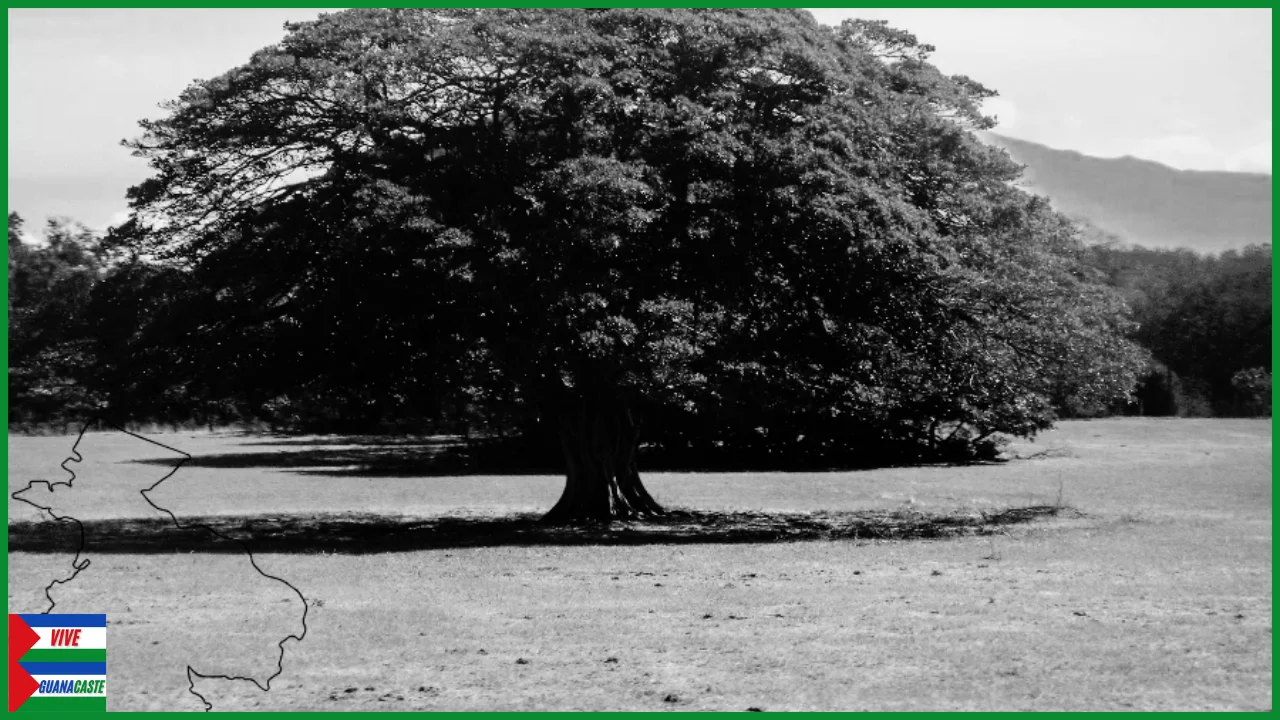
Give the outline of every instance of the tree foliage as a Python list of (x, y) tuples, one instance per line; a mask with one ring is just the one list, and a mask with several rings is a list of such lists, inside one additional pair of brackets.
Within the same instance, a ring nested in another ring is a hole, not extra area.
[(1130, 336), (1149, 350), (1160, 365), (1144, 382), (1171, 397), (1156, 404), (1167, 414), (1215, 415), (1270, 414), (1269, 390), (1263, 394), (1260, 383), (1269, 384), (1272, 345), (1271, 246), (1257, 245), (1212, 255), (1197, 254), (1189, 250), (1157, 250), (1140, 247), (1125, 247), (1113, 242), (1092, 246), (1090, 263), (1101, 272), (1106, 283), (1118, 289), (1132, 308), (1137, 326)]
[(9, 396), (11, 422), (66, 416), (93, 406), (92, 394), (81, 381), (82, 369), (94, 363), (93, 344), (89, 337), (89, 307), (93, 288), (107, 270), (107, 257), (96, 236), (83, 226), (61, 218), (48, 221), (41, 242), (26, 242), (23, 238), (24, 221), (16, 212), (8, 215), (8, 317)]
[(760, 441), (809, 434), (820, 443), (970, 444), (998, 432), (1029, 435), (1051, 424), (1055, 402), (1105, 403), (1127, 394), (1142, 357), (1122, 336), (1129, 328), (1122, 305), (1084, 266), (1077, 231), (1040, 200), (1010, 187), (1020, 170), (1003, 152), (980, 144), (970, 130), (991, 126), (978, 102), (994, 94), (969, 78), (945, 76), (927, 61), (930, 48), (882, 23), (854, 21), (830, 29), (798, 10), (360, 10), (290, 26), (287, 38), (222, 76), (193, 84), (131, 146), (155, 172), (130, 193), (135, 216), (112, 241), (171, 264), (185, 278), (134, 347), (161, 353), (190, 392), (258, 404), (321, 398), (346, 413), (378, 416), (407, 408), (447, 415), (468, 407), (530, 407), (560, 435), (569, 469), (568, 489), (552, 516), (574, 519), (659, 511), (638, 480), (634, 454), (643, 416), (672, 418), (655, 436), (667, 440), (697, 425), (700, 435)]

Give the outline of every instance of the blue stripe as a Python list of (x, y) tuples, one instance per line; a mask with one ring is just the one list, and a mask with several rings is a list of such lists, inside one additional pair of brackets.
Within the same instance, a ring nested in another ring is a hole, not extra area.
[(74, 628), (97, 627), (106, 627), (106, 614), (20, 614), (19, 616), (30, 628), (45, 627), (67, 627)]
[(105, 676), (106, 672), (106, 662), (24, 662), (20, 661), (20, 665), (31, 675), (82, 675)]

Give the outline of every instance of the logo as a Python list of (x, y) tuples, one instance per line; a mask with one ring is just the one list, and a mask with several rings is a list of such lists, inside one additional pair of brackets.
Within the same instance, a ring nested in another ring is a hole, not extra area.
[(8, 639), (9, 659), (9, 711), (106, 711), (106, 614), (10, 614)]

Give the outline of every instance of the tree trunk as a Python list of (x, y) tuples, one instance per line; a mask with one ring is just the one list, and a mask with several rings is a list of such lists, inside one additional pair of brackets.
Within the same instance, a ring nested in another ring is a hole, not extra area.
[(566, 484), (559, 501), (543, 518), (546, 523), (602, 522), (663, 514), (663, 510), (642, 485), (637, 465), (639, 426), (629, 409), (618, 403), (583, 401), (556, 413), (557, 430), (566, 462)]

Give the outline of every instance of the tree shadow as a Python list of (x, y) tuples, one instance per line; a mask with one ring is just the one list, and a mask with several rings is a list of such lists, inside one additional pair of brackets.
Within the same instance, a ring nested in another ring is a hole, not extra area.
[[(286, 449), (194, 455), (183, 463), (184, 468), (235, 469), (257, 468), (281, 470), (309, 476), (411, 477), (482, 475), (559, 474), (560, 468), (552, 461), (532, 462), (522, 457), (497, 455), (484, 445), (469, 445), (452, 438), (383, 438), (363, 436), (327, 437), (319, 441), (285, 440), (240, 444), (245, 447), (281, 447)], [(141, 464), (171, 465), (172, 461), (164, 459), (137, 459), (126, 462)]]
[[(258, 552), (366, 554), (475, 547), (533, 546), (768, 543), (778, 542), (939, 539), (1001, 532), (1004, 526), (1077, 511), (1057, 506), (1030, 506), (990, 513), (934, 514), (901, 511), (808, 513), (675, 511), (658, 518), (577, 527), (548, 525), (529, 514), (492, 517), (395, 518), (369, 514), (350, 514), (184, 518), (180, 528), (167, 519), (82, 520), (85, 553), (159, 554), (183, 552), (224, 553)], [(9, 552), (76, 552), (82, 537), (74, 522), (15, 522), (9, 526)]]
[[(195, 455), (183, 463), (185, 467), (224, 469), (262, 468), (286, 471), (301, 475), (339, 477), (413, 477), (491, 475), (562, 475), (563, 461), (557, 444), (528, 438), (466, 439), (459, 436), (429, 436), (339, 435), (310, 439), (282, 437), (277, 439), (238, 443), (237, 447), (274, 449)], [(972, 460), (963, 462), (910, 459), (869, 451), (843, 462), (807, 461), (795, 458), (754, 456), (729, 450), (672, 451), (655, 447), (641, 447), (640, 458), (642, 472), (816, 472), (857, 471), (896, 466), (944, 466), (997, 464), (1004, 461)], [(135, 459), (131, 463), (169, 465), (172, 461), (161, 459)]]
[[(263, 440), (256, 442), (244, 442), (239, 444), (246, 447), (333, 447), (337, 446), (370, 447), (404, 447), (408, 448), (431, 447), (447, 448), (464, 446), (468, 443), (465, 437), (448, 435), (418, 436), (359, 435), (327, 435), (310, 438), (301, 438), (280, 434), (276, 439)], [(251, 437), (261, 438), (265, 436), (258, 434)]]

